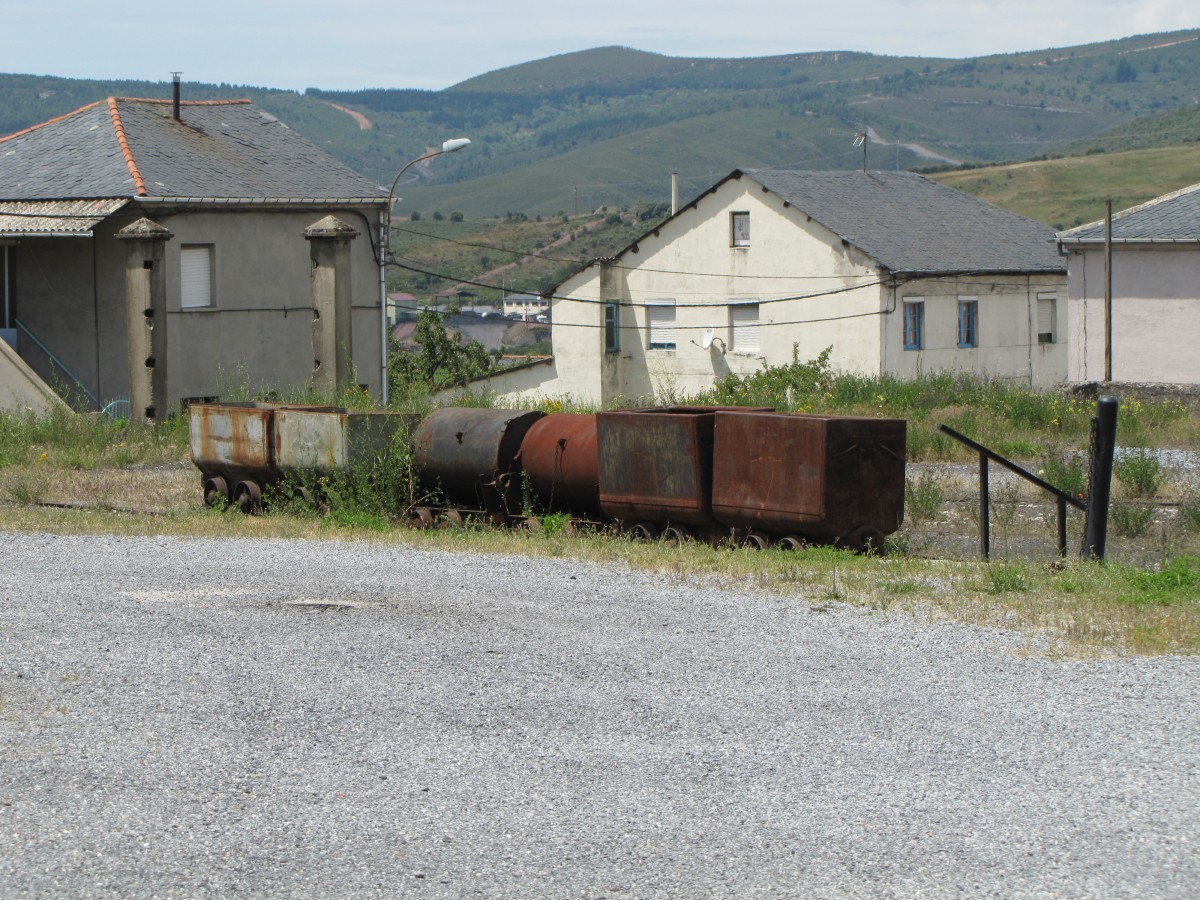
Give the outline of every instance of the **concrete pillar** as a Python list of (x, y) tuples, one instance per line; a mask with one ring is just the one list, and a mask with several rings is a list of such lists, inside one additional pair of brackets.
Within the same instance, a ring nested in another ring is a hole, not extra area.
[(331, 215), (313, 224), (303, 233), (310, 244), (311, 263), (312, 343), (314, 361), (312, 374), (314, 390), (319, 394), (331, 397), (353, 384), (352, 333), (351, 242), (358, 234), (351, 226)]
[(141, 218), (118, 232), (117, 236), (126, 245), (126, 298), (127, 356), (130, 386), (130, 423), (164, 420), (167, 415), (167, 334), (165, 256), (165, 245), (173, 236), (169, 230), (147, 218)]

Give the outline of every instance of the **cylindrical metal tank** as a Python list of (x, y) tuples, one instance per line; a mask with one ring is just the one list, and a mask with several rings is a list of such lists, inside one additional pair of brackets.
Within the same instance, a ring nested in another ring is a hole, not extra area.
[(903, 515), (905, 477), (906, 425), (905, 420), (775, 413), (770, 414), (723, 411), (716, 413), (713, 436), (712, 506), (715, 517), (724, 525), (847, 543), (853, 547), (869, 539), (878, 547), (879, 539), (899, 528)]
[(533, 423), (523, 439), (520, 454), (521, 467), (539, 501), (546, 510), (567, 512), (594, 517), (600, 513), (599, 476), (599, 458), (597, 438), (597, 420), (594, 414), (559, 413), (548, 415)]
[(516, 457), (526, 433), (535, 421), (543, 417), (542, 412), (493, 409), (445, 408), (433, 412), (424, 419), (417, 430), (414, 443), (415, 460), (421, 471), (422, 485), (428, 491), (439, 491), (452, 501), (496, 513), (508, 515), (519, 513), (521, 506), (520, 464)]

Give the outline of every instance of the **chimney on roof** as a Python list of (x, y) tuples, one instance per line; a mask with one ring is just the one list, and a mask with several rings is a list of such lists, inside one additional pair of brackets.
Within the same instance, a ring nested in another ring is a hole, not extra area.
[(173, 80), (173, 97), (172, 110), (173, 118), (177, 121), (181, 121), (180, 109), (181, 103), (181, 72), (172, 72)]

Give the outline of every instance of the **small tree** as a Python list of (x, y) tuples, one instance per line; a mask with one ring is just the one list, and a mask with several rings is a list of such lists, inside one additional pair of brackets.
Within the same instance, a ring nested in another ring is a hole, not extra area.
[(418, 395), (426, 395), (446, 388), (465, 385), (470, 381), (489, 374), (495, 369), (495, 360), (477, 340), (464, 341), (460, 333), (446, 329), (445, 319), (456, 311), (452, 308), (443, 314), (431, 309), (424, 310), (417, 318), (414, 339), (419, 348), (415, 352), (393, 347), (388, 366), (392, 394), (398, 398), (411, 398)]

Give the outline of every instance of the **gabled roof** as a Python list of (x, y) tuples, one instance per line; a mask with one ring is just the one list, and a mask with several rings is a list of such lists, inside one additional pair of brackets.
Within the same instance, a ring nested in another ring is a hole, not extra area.
[[(816, 171), (736, 169), (696, 199), (682, 206), (667, 222), (688, 214), (708, 195), (717, 193), (726, 184), (747, 176), (896, 275), (910, 275), (1066, 273), (1066, 260), (1058, 254), (1053, 229), (915, 173), (905, 172)], [(659, 238), (664, 223), (659, 223), (612, 257), (619, 260), (640, 245)], [(544, 297), (554, 297), (565, 283), (598, 261), (592, 261), (542, 293)]]
[[(1112, 216), (1112, 241), (1117, 243), (1200, 243), (1200, 184), (1195, 184), (1117, 213)], [(1058, 238), (1063, 244), (1104, 243), (1105, 222), (1101, 220), (1059, 233)]]
[(293, 132), (272, 115), (244, 100), (182, 102), (180, 121), (173, 119), (171, 101), (110, 98), (0, 139), (0, 198), (7, 200), (43, 200), (117, 198), (236, 200), (246, 202), (351, 201), (384, 204), (386, 192)]
[(899, 274), (1010, 273), (1066, 272), (1065, 260), (1058, 256), (1053, 229), (912, 172), (808, 171), (737, 169), (730, 177), (747, 176), (890, 270)]

